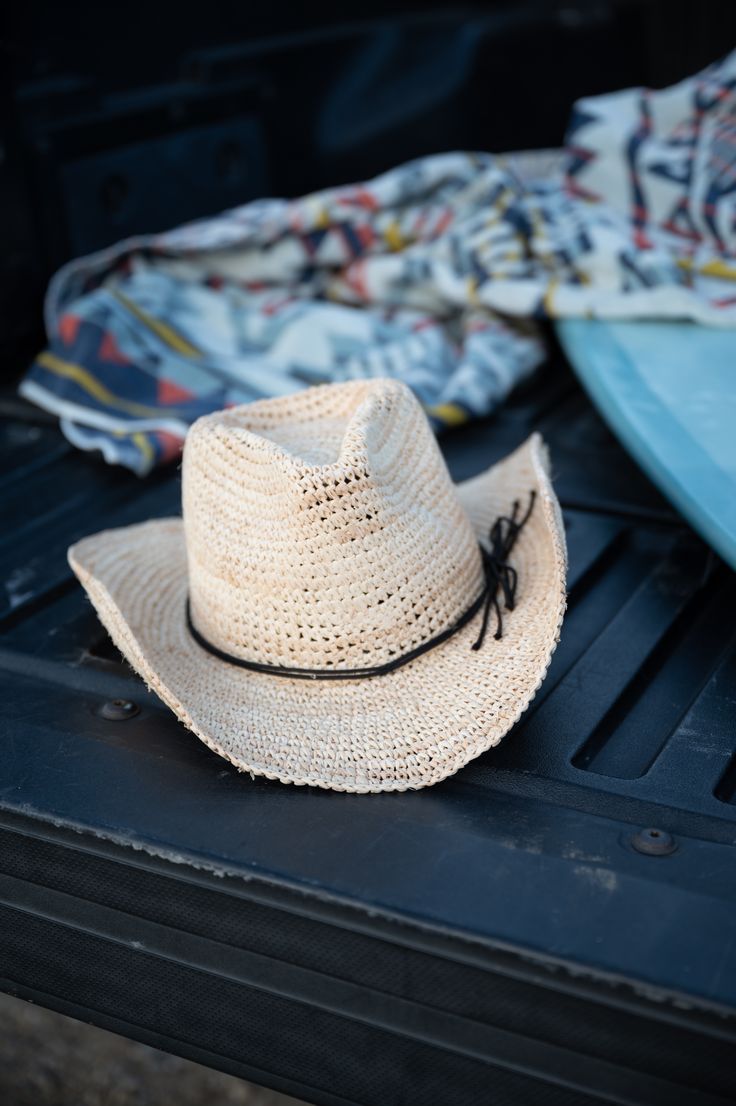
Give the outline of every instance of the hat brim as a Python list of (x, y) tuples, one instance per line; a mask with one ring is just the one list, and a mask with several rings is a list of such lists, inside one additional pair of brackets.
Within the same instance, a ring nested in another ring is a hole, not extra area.
[(502, 639), (494, 640), (492, 628), (478, 652), (471, 648), (479, 633), (481, 614), (444, 643), (386, 675), (347, 681), (305, 681), (252, 672), (210, 655), (193, 640), (186, 623), (187, 565), (182, 519), (157, 520), (95, 534), (69, 549), (69, 561), (117, 647), (149, 686), (205, 745), (243, 771), (283, 782), (360, 793), (417, 789), (439, 782), (501, 741), (530, 703), (543, 680), (559, 636), (565, 605), (566, 548), (560, 510), (550, 483), (545, 446), (535, 434), (524, 445), (491, 469), (455, 487), (479, 538), (485, 539), (496, 516), (509, 513), (515, 498), (525, 503), (532, 488), (538, 499), (510, 557), (519, 577), (516, 608), (504, 616)]

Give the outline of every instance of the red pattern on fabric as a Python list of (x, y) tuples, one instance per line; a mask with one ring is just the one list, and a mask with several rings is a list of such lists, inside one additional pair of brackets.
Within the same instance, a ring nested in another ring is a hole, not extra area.
[(359, 206), (371, 211), (375, 211), (379, 205), (377, 198), (367, 190), (358, 186), (354, 188), (348, 188), (338, 197), (337, 202), (344, 205), (352, 205)]
[(370, 300), (370, 293), (365, 278), (365, 261), (359, 260), (354, 262), (344, 270), (343, 277), (347, 285), (356, 292), (361, 299), (366, 300)]
[(565, 191), (569, 196), (590, 202), (601, 202), (601, 195), (589, 189), (585, 188), (581, 185), (573, 178), (569, 178), (566, 184)]
[(369, 224), (358, 224), (355, 228), (356, 234), (364, 248), (369, 248), (375, 241), (375, 235)]
[(158, 402), (167, 405), (175, 405), (179, 403), (186, 402), (193, 398), (193, 393), (189, 390), (165, 378), (158, 380), (157, 396)]
[(68, 313), (61, 316), (59, 320), (58, 327), (59, 334), (66, 345), (72, 345), (76, 339), (81, 320), (78, 316)]
[(276, 315), (287, 306), (292, 303), (294, 298), (289, 295), (275, 299), (263, 305), (262, 312), (264, 316), (271, 317)]
[(434, 230), (434, 235), (436, 236), (442, 233), (446, 229), (448, 228), (453, 221), (454, 216), (452, 210), (448, 209), (443, 212), (442, 217), (440, 217)]
[(158, 444), (161, 462), (166, 463), (174, 460), (181, 455), (184, 439), (179, 436), (163, 430), (156, 430), (155, 435)]
[(113, 362), (120, 364), (129, 364), (130, 360), (120, 349), (112, 333), (108, 331), (104, 336), (99, 346), (98, 355), (101, 361)]

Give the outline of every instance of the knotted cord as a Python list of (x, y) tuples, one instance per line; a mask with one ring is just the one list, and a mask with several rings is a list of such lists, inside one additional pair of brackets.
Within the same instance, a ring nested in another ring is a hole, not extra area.
[(485, 601), (481, 629), (472, 649), (477, 652), (482, 646), (486, 635), (491, 609), (495, 609), (497, 626), (494, 638), (500, 640), (503, 633), (503, 621), (499, 593), (500, 589), (506, 610), (514, 610), (518, 578), (517, 570), (507, 561), (521, 531), (529, 519), (535, 503), (536, 494), (533, 489), (530, 494), (529, 504), (523, 516), (519, 519), (520, 503), (517, 499), (513, 504), (511, 516), (498, 516), (489, 532), (490, 550), (481, 545), (481, 552), (486, 583)]

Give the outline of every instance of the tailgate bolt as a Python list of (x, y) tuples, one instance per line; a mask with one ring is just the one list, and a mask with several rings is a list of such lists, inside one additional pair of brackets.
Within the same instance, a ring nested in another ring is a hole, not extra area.
[(120, 698), (116, 698), (103, 704), (99, 712), (101, 717), (107, 720), (114, 721), (119, 721), (126, 720), (135, 716), (140, 712), (140, 707), (132, 701)]
[(647, 855), (658, 856), (669, 855), (675, 851), (677, 846), (671, 834), (663, 830), (655, 828), (645, 828), (636, 833), (631, 839), (630, 843), (637, 852)]

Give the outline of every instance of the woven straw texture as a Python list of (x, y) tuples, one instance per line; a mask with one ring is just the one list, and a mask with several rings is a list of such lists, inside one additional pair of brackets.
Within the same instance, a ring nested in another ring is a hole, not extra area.
[[(472, 480), (454, 487), (420, 406), (408, 389), (395, 381), (375, 380), (328, 386), (207, 416), (189, 430), (183, 465), (183, 519), (155, 521), (95, 535), (70, 548), (69, 559), (116, 645), (144, 680), (198, 737), (239, 769), (280, 781), (357, 792), (406, 790), (436, 783), (500, 741), (529, 703), (543, 679), (558, 637), (565, 605), (565, 543), (558, 505), (549, 481), (545, 448), (536, 434), (512, 456)], [(483, 574), (478, 545), (498, 515), (509, 513), (516, 498), (525, 504), (534, 489), (538, 500), (510, 558), (519, 575), (516, 610), (505, 615), (501, 641), (489, 632), (481, 649), (473, 652), (481, 615), (440, 645), (386, 675), (337, 681), (292, 679), (242, 669), (201, 649), (187, 629), (185, 610), (189, 597), (194, 625), (217, 648), (248, 661), (299, 668), (354, 669), (389, 663), (452, 626), (482, 592)]]

